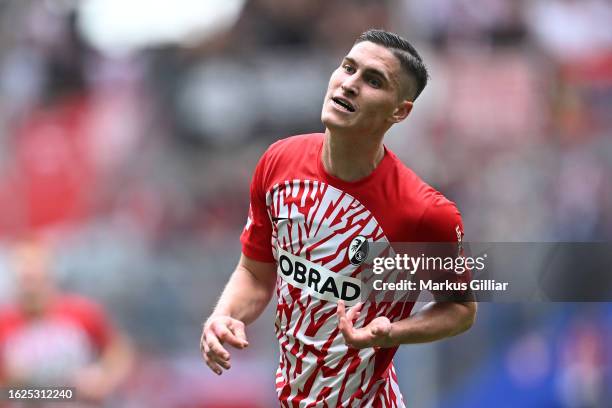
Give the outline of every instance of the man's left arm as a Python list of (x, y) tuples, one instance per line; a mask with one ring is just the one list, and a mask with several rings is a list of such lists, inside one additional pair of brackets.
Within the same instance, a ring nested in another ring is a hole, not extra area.
[(475, 302), (431, 302), (415, 314), (405, 319), (392, 323), (384, 316), (378, 317), (363, 328), (354, 328), (354, 322), (360, 314), (361, 304), (356, 305), (346, 312), (344, 304), (341, 300), (338, 305), (339, 328), (347, 345), (356, 348), (379, 347), (394, 347), (404, 344), (426, 343), (457, 335), (469, 329), (475, 321), (477, 307)]
[(80, 370), (77, 376), (75, 385), (78, 393), (82, 398), (92, 401), (102, 401), (116, 391), (126, 378), (131, 370), (133, 362), (133, 352), (129, 340), (122, 334), (118, 332), (114, 332), (108, 343), (96, 361)]
[(389, 335), (390, 347), (395, 345), (421, 343), (430, 342), (457, 335), (466, 331), (473, 325), (476, 316), (477, 306), (476, 302), (432, 302), (428, 304), (415, 314), (403, 320), (393, 323)]
[(93, 344), (98, 350), (98, 355), (91, 363), (79, 369), (74, 378), (74, 386), (79, 397), (92, 402), (101, 402), (114, 393), (126, 379), (133, 366), (134, 352), (128, 337), (117, 328), (111, 321), (105, 310), (99, 305), (92, 302), (87, 299), (81, 298), (78, 305), (82, 323)]
[[(353, 325), (360, 313), (361, 304), (356, 305), (347, 312), (342, 301), (338, 303), (339, 328), (348, 345), (356, 348), (373, 347), (393, 347), (404, 344), (426, 343), (457, 335), (466, 331), (472, 326), (476, 318), (477, 304), (469, 300), (474, 299), (468, 292), (460, 294), (459, 298), (453, 297), (452, 293), (443, 294), (442, 299), (428, 304), (412, 316), (392, 323), (385, 315), (377, 317), (364, 327), (356, 330)], [(415, 234), (421, 242), (434, 243), (446, 243), (442, 245), (433, 245), (438, 255), (445, 255), (450, 250), (454, 252), (451, 256), (455, 257), (462, 253), (463, 227), (460, 213), (454, 204), (439, 194), (425, 212)], [(465, 282), (470, 280), (470, 271), (463, 274), (443, 274), (444, 278)], [(451, 299), (461, 299), (455, 302)], [(441, 295), (433, 293), (435, 297)], [(443, 252), (439, 252), (441, 247)]]

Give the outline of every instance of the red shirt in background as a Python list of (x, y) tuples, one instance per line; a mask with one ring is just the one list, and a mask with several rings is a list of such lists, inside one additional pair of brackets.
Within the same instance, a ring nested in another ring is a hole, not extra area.
[(0, 384), (9, 378), (17, 376), (20, 382), (45, 386), (61, 385), (69, 386), (78, 371), (95, 360), (99, 354), (108, 344), (112, 336), (113, 330), (102, 308), (86, 298), (74, 295), (62, 295), (55, 299), (43, 315), (31, 320), (15, 305), (0, 307)]

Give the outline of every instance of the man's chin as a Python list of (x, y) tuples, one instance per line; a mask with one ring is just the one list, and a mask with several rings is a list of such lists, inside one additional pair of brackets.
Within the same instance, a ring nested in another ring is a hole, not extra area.
[(327, 116), (322, 116), (321, 120), (326, 129), (333, 130), (347, 130), (351, 128), (350, 124), (349, 124), (345, 121), (339, 120), (335, 118), (325, 117)]

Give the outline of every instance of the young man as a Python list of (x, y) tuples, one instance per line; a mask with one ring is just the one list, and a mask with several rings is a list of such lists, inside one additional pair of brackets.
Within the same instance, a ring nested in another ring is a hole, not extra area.
[[(383, 136), (392, 125), (406, 119), (427, 81), (427, 72), (420, 56), (408, 42), (395, 34), (379, 30), (370, 30), (361, 35), (330, 79), (322, 110), (325, 133), (295, 136), (275, 143), (265, 153), (256, 167), (251, 187), (251, 203), (247, 223), (241, 237), (242, 256), (215, 309), (204, 325), (200, 346), (207, 365), (218, 374), (232, 365), (225, 343), (240, 349), (248, 346), (244, 328), (261, 314), (275, 290), (278, 298), (275, 326), (281, 354), (276, 384), (281, 406), (403, 407), (404, 403), (397, 384), (392, 358), (399, 345), (433, 341), (458, 334), (468, 329), (475, 319), (476, 305), (470, 302), (435, 302), (410, 317), (412, 304), (356, 304), (347, 313), (339, 292), (320, 290), (325, 276), (336, 281), (336, 287), (355, 276), (359, 263), (349, 256), (351, 244), (364, 239), (371, 242), (456, 242), (462, 235), (461, 219), (455, 205), (421, 180), (383, 145)], [(299, 268), (315, 270), (317, 279), (303, 279), (291, 273)]]
[(132, 366), (133, 352), (128, 340), (112, 323), (102, 307), (86, 297), (63, 292), (57, 287), (52, 275), (52, 250), (41, 242), (31, 241), (17, 244), (12, 254), (11, 263), (15, 273), (16, 297), (15, 302), (0, 305), (0, 387), (26, 388), (37, 387), (75, 387), (75, 399), (83, 403), (73, 407), (99, 405), (108, 402), (127, 377)]

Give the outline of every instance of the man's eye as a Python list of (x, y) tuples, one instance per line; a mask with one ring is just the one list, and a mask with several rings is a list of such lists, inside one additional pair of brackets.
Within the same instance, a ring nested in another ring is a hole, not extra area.
[(368, 80), (368, 82), (371, 86), (375, 88), (379, 88), (382, 86), (382, 82), (378, 79), (374, 78), (372, 78)]
[(354, 73), (355, 71), (354, 67), (353, 67), (349, 65), (344, 65), (343, 67), (346, 72), (349, 73)]

